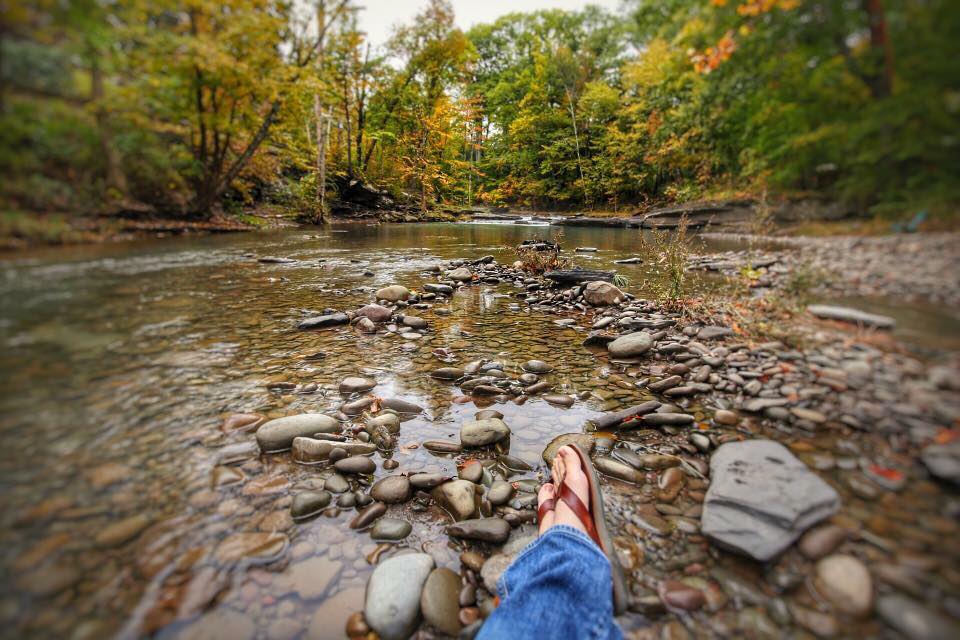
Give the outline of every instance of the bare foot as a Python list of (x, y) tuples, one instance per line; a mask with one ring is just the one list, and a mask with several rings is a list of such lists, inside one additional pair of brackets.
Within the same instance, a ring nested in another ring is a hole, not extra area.
[[(559, 450), (555, 467), (559, 466), (562, 480), (555, 480), (558, 484), (562, 482), (569, 486), (586, 507), (590, 510), (590, 494), (589, 481), (582, 468), (581, 460), (577, 452), (570, 446), (564, 446)], [(555, 513), (554, 524), (565, 524), (585, 532), (587, 531), (585, 526), (573, 511), (562, 500), (558, 499)]]
[[(551, 483), (546, 483), (541, 488), (538, 494), (538, 512), (540, 506), (548, 500), (556, 498), (556, 487)], [(539, 533), (542, 535), (548, 529), (553, 526), (555, 518), (555, 510), (551, 510), (544, 514), (543, 518), (539, 523)]]

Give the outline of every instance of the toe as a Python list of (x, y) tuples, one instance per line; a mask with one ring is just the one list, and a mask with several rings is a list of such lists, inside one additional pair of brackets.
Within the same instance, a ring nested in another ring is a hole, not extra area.
[[(556, 489), (554, 485), (550, 483), (546, 483), (541, 488), (538, 494), (538, 514), (539, 512), (539, 506), (548, 500), (555, 499), (556, 493)], [(538, 530), (541, 535), (555, 523), (555, 510), (550, 510), (544, 514), (538, 525)]]
[(545, 483), (541, 488), (538, 494), (538, 507), (543, 504), (546, 500), (555, 498), (556, 493), (556, 489), (554, 484), (550, 483)]

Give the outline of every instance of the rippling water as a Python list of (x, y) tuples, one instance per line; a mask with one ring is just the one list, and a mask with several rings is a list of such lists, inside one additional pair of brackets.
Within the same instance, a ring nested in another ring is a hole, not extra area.
[[(649, 398), (629, 380), (581, 347), (576, 328), (562, 328), (549, 313), (510, 310), (512, 285), (476, 286), (421, 314), (431, 325), (421, 340), (409, 341), (396, 334), (361, 335), (346, 327), (308, 333), (294, 329), (299, 318), (327, 309), (349, 310), (372, 300), (372, 289), (395, 282), (414, 288), (433, 277), (424, 271), (449, 259), (493, 254), (501, 263), (514, 260), (512, 247), (525, 238), (548, 238), (556, 230), (533, 226), (426, 224), (334, 227), (329, 230), (192, 238), (36, 252), (3, 263), (0, 273), (0, 429), (6, 444), (0, 451), (0, 480), (3, 490), (1, 619), (7, 637), (99, 638), (108, 636), (342, 638), (346, 616), (361, 608), (376, 542), (347, 528), (353, 509), (294, 525), (288, 513), (292, 494), (316, 486), (324, 471), (291, 463), (288, 453), (249, 459), (233, 465), (221, 464), (224, 448), (252, 442), (252, 434), (220, 431), (225, 416), (252, 411), (271, 417), (335, 409), (343, 400), (336, 387), (345, 376), (360, 374), (377, 379), (376, 395), (400, 397), (423, 405), (427, 412), (403, 423), (395, 458), (403, 472), (423, 470), (456, 474), (455, 460), (411, 446), (424, 440), (456, 437), (461, 422), (485, 403), (454, 403), (460, 391), (425, 374), (441, 364), (431, 350), (451, 349), (459, 365), (478, 358), (500, 359), (511, 373), (527, 358), (544, 359), (557, 367), (548, 377), (557, 390), (584, 397), (567, 410), (534, 398), (525, 404), (496, 405), (513, 431), (510, 453), (538, 468), (543, 445), (556, 435), (579, 430), (587, 417)], [(566, 229), (564, 246), (597, 246), (602, 252), (577, 255), (582, 266), (604, 268), (641, 250), (639, 230)], [(415, 524), (413, 534), (401, 544), (431, 552), (439, 565), (459, 569), (458, 553), (441, 530), (446, 520), (438, 511), (414, 512), (410, 504), (390, 508)], [(643, 295), (656, 274), (656, 265), (617, 265), (635, 293)], [(280, 382), (317, 386), (313, 392), (271, 391), (267, 385)], [(296, 262), (265, 264), (258, 257), (290, 257)]]
[[(295, 322), (309, 312), (353, 308), (370, 300), (372, 288), (395, 282), (415, 287), (428, 278), (421, 272), (440, 261), (491, 253), (502, 261), (513, 260), (512, 247), (525, 238), (551, 236), (549, 228), (505, 225), (383, 225), (263, 234), (182, 239), (37, 252), (5, 263), (1, 283), (0, 427), (8, 443), (0, 452), (4, 500), (3, 558), (6, 571), (1, 614), (15, 636), (101, 637), (113, 633), (135, 636), (146, 633), (201, 635), (236, 626), (238, 636), (253, 627), (272, 636), (281, 620), (307, 628), (318, 607), (329, 617), (328, 637), (341, 637), (345, 616), (362, 605), (362, 588), (372, 568), (363, 557), (376, 547), (367, 536), (345, 528), (353, 512), (294, 526), (287, 515), (291, 493), (317, 479), (317, 470), (291, 464), (286, 453), (242, 464), (242, 480), (231, 485), (217, 461), (221, 446), (251, 441), (250, 434), (221, 434), (222, 417), (237, 412), (260, 412), (272, 417), (334, 408), (342, 401), (335, 387), (344, 376), (361, 373), (377, 378), (377, 395), (402, 397), (426, 406), (427, 414), (404, 423), (400, 445), (453, 435), (476, 406), (451, 404), (456, 390), (423, 374), (439, 364), (430, 351), (441, 346), (455, 351), (460, 363), (485, 356), (511, 363), (536, 357), (560, 364), (552, 379), (566, 391), (594, 390), (596, 396), (566, 411), (539, 401), (499, 407), (516, 434), (510, 453), (536, 465), (544, 443), (555, 434), (578, 430), (586, 416), (638, 394), (632, 385), (609, 378), (574, 340), (557, 340), (564, 332), (549, 314), (507, 311), (509, 287), (475, 287), (453, 299), (448, 317), (425, 311), (432, 330), (414, 346), (395, 335), (360, 336), (347, 328), (317, 332), (297, 332)], [(232, 533), (285, 531), (291, 548), (265, 568), (250, 569), (251, 560), (218, 561), (215, 551)], [(604, 266), (639, 249), (639, 233), (577, 228), (566, 232), (566, 246), (597, 245), (606, 251), (578, 256), (581, 264)], [(455, 562), (436, 514), (406, 514), (417, 524), (408, 546), (432, 546), (437, 559)], [(396, 456), (403, 470), (429, 469), (455, 472), (454, 461), (404, 447)], [(313, 569), (330, 573), (329, 587), (304, 589), (293, 568), (310, 558), (324, 558)], [(318, 384), (315, 393), (283, 395), (266, 390), (275, 381)], [(130, 523), (129, 540), (103, 542), (97, 538), (117, 522)], [(624, 266), (619, 269), (641, 285), (646, 266)], [(258, 263), (264, 255), (296, 259), (283, 265)], [(305, 358), (320, 350), (328, 355), (319, 361)]]

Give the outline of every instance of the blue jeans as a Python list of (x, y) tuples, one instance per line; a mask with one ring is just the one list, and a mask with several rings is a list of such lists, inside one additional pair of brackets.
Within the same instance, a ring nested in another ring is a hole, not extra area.
[(501, 603), (484, 622), (477, 636), (477, 640), (491, 640), (545, 638), (560, 640), (623, 640), (622, 632), (613, 620), (613, 604), (611, 569), (607, 557), (585, 533), (566, 525), (555, 525), (522, 551), (503, 574), (496, 586)]

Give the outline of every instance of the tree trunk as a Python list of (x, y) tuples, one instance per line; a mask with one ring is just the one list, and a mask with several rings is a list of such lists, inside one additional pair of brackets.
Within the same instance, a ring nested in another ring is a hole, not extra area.
[[(317, 210), (315, 220), (317, 224), (323, 224), (327, 222), (325, 197), (326, 189), (326, 174), (327, 136), (328, 127), (324, 116), (319, 91), (314, 95), (314, 111), (316, 131), (317, 150), (316, 167), (316, 201)], [(321, 0), (317, 7), (317, 19), (318, 35), (317, 56), (316, 67), (321, 74), (324, 61), (324, 38), (326, 26), (325, 7), (325, 1)]]
[(121, 157), (114, 144), (106, 108), (103, 103), (105, 98), (103, 75), (99, 59), (99, 54), (91, 46), (90, 51), (91, 99), (94, 105), (95, 120), (97, 124), (101, 148), (106, 166), (106, 186), (108, 191), (113, 191), (117, 201), (126, 200), (128, 193), (128, 184), (122, 166)]
[(884, 8), (881, 0), (864, 0), (864, 9), (867, 14), (870, 33), (871, 52), (873, 57), (871, 67), (881, 63), (881, 70), (871, 69), (870, 87), (874, 97), (879, 98), (889, 97), (893, 91), (893, 55), (892, 46), (889, 40)]
[(573, 130), (575, 141), (575, 145), (578, 167), (585, 204), (589, 204), (589, 199), (587, 195), (586, 186), (586, 182), (584, 176), (580, 151), (579, 139), (572, 93), (569, 89), (566, 92), (568, 97), (569, 109), (573, 126)]

